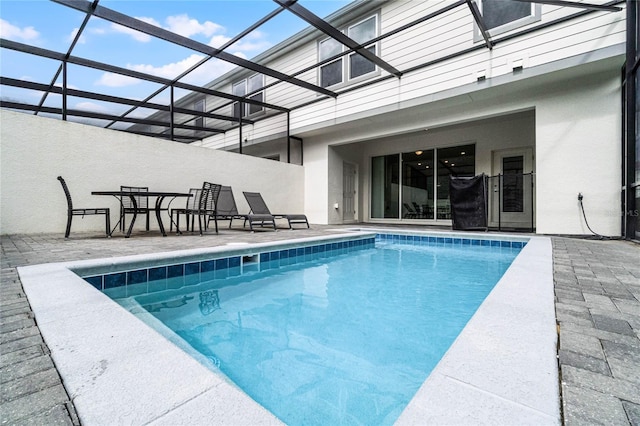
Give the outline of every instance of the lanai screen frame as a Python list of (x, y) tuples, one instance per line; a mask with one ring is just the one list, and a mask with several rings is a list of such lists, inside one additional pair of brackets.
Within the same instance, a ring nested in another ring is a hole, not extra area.
[[(636, 110), (638, 98), (637, 82), (638, 62), (638, 8), (635, 0), (613, 0), (603, 4), (565, 0), (511, 0), (574, 8), (580, 11), (554, 21), (531, 26), (506, 36), (493, 38), (488, 31), (476, 0), (460, 0), (361, 44), (354, 41), (326, 20), (318, 17), (295, 0), (273, 0), (276, 8), (264, 17), (248, 27), (219, 48), (214, 48), (99, 5), (99, 0), (50, 0), (64, 7), (69, 7), (86, 15), (66, 53), (56, 52), (1, 38), (0, 47), (59, 61), (60, 65), (48, 85), (0, 76), (0, 84), (24, 89), (41, 91), (45, 93), (37, 105), (0, 100), (0, 107), (22, 111), (31, 111), (36, 115), (43, 113), (58, 115), (65, 121), (71, 116), (110, 121), (105, 128), (121, 122), (163, 127), (168, 129), (160, 132), (142, 132), (128, 127), (124, 131), (186, 143), (201, 140), (204, 136), (222, 133), (239, 128), (239, 152), (242, 153), (242, 126), (260, 121), (215, 112), (220, 106), (209, 112), (179, 107), (173, 93), (176, 88), (185, 89), (191, 92), (226, 99), (225, 106), (238, 102), (242, 109), (247, 102), (286, 115), (287, 162), (290, 162), (291, 139), (295, 137), (290, 134), (290, 114), (293, 110), (392, 78), (400, 79), (404, 75), (480, 49), (491, 49), (499, 43), (598, 11), (617, 12), (622, 10), (618, 5), (626, 2), (627, 18), (627, 54), (623, 77), (625, 89), (623, 107), (624, 118), (622, 192), (623, 209), (622, 232), (627, 239), (638, 238), (638, 208), (635, 193), (640, 185), (636, 178), (639, 159), (637, 159), (638, 121)], [(74, 56), (72, 52), (88, 22), (93, 17), (100, 18), (192, 50), (205, 55), (202, 60), (173, 79), (168, 79)], [(282, 12), (293, 13), (321, 33), (336, 40), (345, 47), (341, 53), (291, 74), (282, 73), (257, 63), (229, 54), (225, 50)], [(399, 70), (379, 56), (368, 50), (369, 46), (454, 9), (467, 6), (485, 43), (403, 70)], [(249, 70), (275, 78), (274, 82), (243, 96), (236, 96), (209, 88), (184, 83), (179, 81), (212, 58), (222, 59), (238, 66), (240, 70)], [(161, 88), (153, 92), (142, 101), (68, 88), (66, 68), (68, 64), (72, 64), (110, 72), (160, 84)], [(363, 56), (389, 74), (335, 92), (299, 79), (299, 75), (354, 52)], [(253, 100), (251, 96), (284, 82), (294, 84), (318, 94), (314, 100), (288, 107)], [(96, 112), (68, 109), (67, 96), (104, 101), (129, 106), (129, 110), (118, 116)], [(168, 113), (169, 121), (165, 122), (151, 115), (146, 118), (134, 118), (129, 115), (139, 107)], [(199, 117), (210, 118), (231, 123), (226, 129), (188, 124)], [(45, 107), (44, 102), (49, 94), (61, 94), (62, 104), (59, 108)], [(159, 92), (170, 89), (170, 104), (164, 105), (150, 102)], [(184, 114), (191, 117), (179, 123), (175, 122), (175, 113)], [(195, 131), (193, 136), (176, 134), (175, 129)], [(62, 87), (55, 85), (62, 73)], [(368, 0), (357, 0), (356, 7)]]

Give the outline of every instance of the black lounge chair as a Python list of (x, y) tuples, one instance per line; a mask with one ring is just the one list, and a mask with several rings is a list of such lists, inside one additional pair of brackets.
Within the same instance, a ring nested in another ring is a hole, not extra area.
[(289, 225), (289, 229), (293, 229), (293, 224), (306, 224), (307, 228), (310, 228), (306, 215), (302, 214), (272, 214), (263, 199), (260, 193), (252, 192), (243, 192), (249, 206), (252, 214), (266, 214), (271, 215), (275, 218), (282, 218), (287, 219)]
[(254, 224), (263, 227), (271, 227), (275, 230), (276, 226), (274, 217), (269, 214), (239, 214), (237, 208), (231, 186), (222, 186), (218, 199), (216, 217), (219, 220), (229, 220), (229, 228), (231, 228), (233, 219), (244, 219), (243, 227), (246, 227), (246, 223), (249, 222), (250, 230), (253, 231)]
[(69, 190), (65, 181), (61, 176), (56, 177), (60, 182), (65, 193), (68, 208), (67, 217), (67, 222), (65, 234), (65, 238), (69, 237), (71, 226), (73, 216), (98, 215), (105, 215), (105, 228), (107, 237), (111, 237), (110, 220), (110, 208), (74, 208)]
[(415, 218), (417, 217), (417, 213), (412, 206), (407, 203), (403, 203), (404, 208), (408, 211), (402, 216), (405, 218)]

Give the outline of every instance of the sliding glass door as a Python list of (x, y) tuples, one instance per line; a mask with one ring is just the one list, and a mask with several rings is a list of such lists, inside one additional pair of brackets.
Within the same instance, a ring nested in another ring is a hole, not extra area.
[(427, 220), (450, 219), (449, 184), (450, 176), (470, 177), (475, 175), (475, 144), (434, 149), (427, 149), (375, 157), (372, 158), (371, 201), (371, 219)]

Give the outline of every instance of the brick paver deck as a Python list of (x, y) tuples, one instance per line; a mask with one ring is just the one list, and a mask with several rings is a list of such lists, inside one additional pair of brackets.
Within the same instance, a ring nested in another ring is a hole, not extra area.
[[(556, 309), (559, 326), (559, 358), (561, 369), (564, 423), (568, 425), (579, 424), (640, 424), (640, 245), (621, 241), (596, 241), (554, 237), (554, 273), (556, 293)], [(168, 251), (222, 245), (232, 242), (256, 242), (289, 239), (333, 233), (336, 226), (315, 226), (310, 230), (267, 232), (251, 232), (222, 229), (220, 235), (193, 236), (189, 235), (161, 237), (154, 233), (140, 233), (127, 240), (119, 236), (109, 239), (97, 235), (73, 234), (71, 239), (65, 241), (59, 234), (1, 236), (0, 315), (0, 423), (5, 424), (79, 425), (79, 421), (40, 333), (19, 279), (16, 268), (23, 265)]]

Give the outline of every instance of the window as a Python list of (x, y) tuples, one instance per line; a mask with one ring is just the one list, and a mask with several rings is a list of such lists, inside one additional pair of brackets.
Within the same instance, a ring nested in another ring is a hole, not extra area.
[[(340, 58), (324, 66), (320, 67), (320, 77), (321, 87), (327, 87), (342, 83), (343, 58)], [(342, 45), (334, 39), (328, 39), (320, 42), (320, 61), (327, 59), (338, 54), (342, 51)]]
[[(232, 85), (232, 95), (243, 97), (248, 94), (252, 94), (246, 98), (248, 99), (263, 102), (264, 102), (264, 91), (257, 91), (264, 87), (264, 76), (261, 74), (254, 74), (248, 78), (240, 81)], [(245, 102), (241, 117), (244, 117), (265, 111), (263, 107), (258, 105), (246, 103)], [(233, 104), (233, 116), (237, 118), (240, 117), (240, 103), (237, 102)]]
[[(348, 76), (349, 81), (357, 79), (376, 71), (376, 65), (361, 55), (355, 52), (350, 54), (346, 61), (342, 57), (320, 67), (319, 73), (320, 87), (327, 87), (334, 86), (345, 82), (345, 76)], [(346, 28), (346, 32), (348, 36), (359, 44), (363, 44), (377, 36), (377, 14)], [(346, 48), (333, 38), (322, 40), (319, 44), (319, 60), (323, 61), (341, 53)], [(377, 44), (366, 48), (372, 53), (377, 54)]]
[[(540, 20), (541, 8), (539, 4), (515, 1), (493, 0), (481, 0), (480, 5), (481, 11), (484, 19), (484, 23), (492, 36), (512, 30)], [(483, 40), (477, 28), (476, 28), (475, 41)]]
[[(373, 39), (376, 35), (376, 17), (374, 16), (353, 26), (348, 28), (348, 36), (359, 44), (362, 44), (369, 40)], [(375, 64), (358, 53), (353, 53), (349, 55), (349, 78), (353, 79), (358, 77), (375, 71)], [(374, 54), (376, 54), (376, 46), (376, 45), (366, 48)]]

